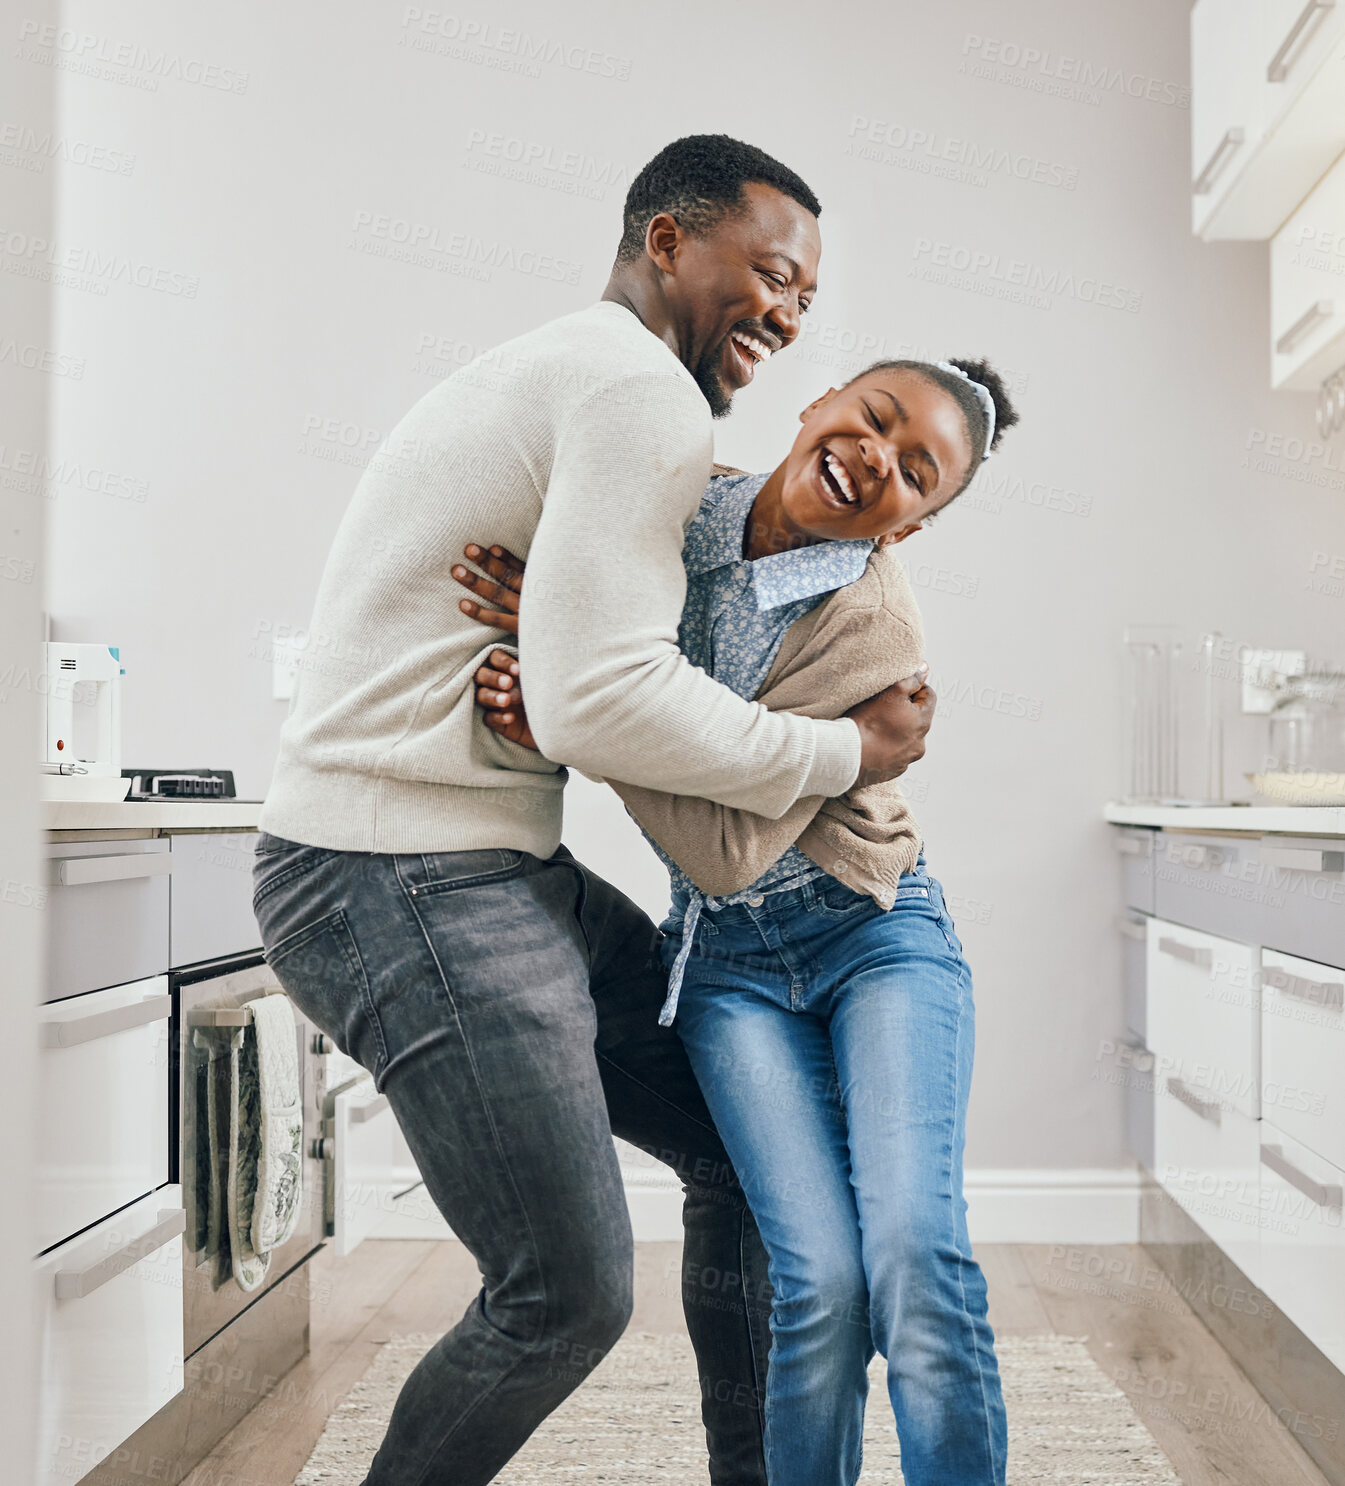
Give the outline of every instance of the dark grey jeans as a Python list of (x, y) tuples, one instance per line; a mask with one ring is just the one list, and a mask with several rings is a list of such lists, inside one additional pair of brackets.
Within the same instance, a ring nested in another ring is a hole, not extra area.
[(268, 962), (299, 1009), (372, 1075), (390, 1102), (434, 1202), (481, 1267), (485, 1286), (457, 1326), (433, 1346), (407, 1380), (367, 1480), (369, 1486), (472, 1486), (492, 1480), (540, 1422), (590, 1373), (622, 1333), (632, 1307), (633, 1241), (612, 1133), (672, 1166), (685, 1184), (683, 1304), (699, 1367), (712, 1482), (719, 1486), (766, 1486), (761, 1431), (771, 1298), (764, 1249), (677, 1035), (656, 1025), (667, 982), (659, 957), (660, 932), (638, 907), (561, 847), (550, 859), (499, 848), (428, 854), (363, 854), (316, 848), (262, 834), (254, 868), (254, 903)]

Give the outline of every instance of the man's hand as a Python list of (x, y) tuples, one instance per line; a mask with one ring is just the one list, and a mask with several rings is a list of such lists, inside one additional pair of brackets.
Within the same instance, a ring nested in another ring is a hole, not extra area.
[(484, 709), (484, 721), (487, 726), (513, 741), (535, 751), (540, 751), (528, 724), (522, 693), (518, 662), (506, 651), (497, 648), (491, 651), (487, 664), (479, 667), (475, 674), (477, 703)]
[[(487, 552), (475, 544), (466, 545), (464, 555), (481, 565), (496, 581), (480, 576), (461, 564), (451, 568), (453, 578), (497, 607), (490, 608), (469, 600), (460, 601), (461, 610), (484, 625), (517, 634), (520, 597), (525, 562), (496, 544)], [(528, 724), (523, 700), (519, 663), (509, 652), (496, 648), (475, 674), (477, 704), (483, 708), (485, 725), (520, 745), (540, 752)]]
[(495, 581), (482, 577), (463, 565), (454, 565), (450, 570), (453, 577), (465, 587), (490, 602), (491, 608), (467, 599), (459, 600), (459, 607), (465, 614), (487, 626), (500, 628), (517, 635), (520, 594), (525, 568), (524, 561), (499, 545), (494, 545), (487, 552), (475, 543), (468, 543), (464, 549), (464, 555), (485, 569)]
[(924, 683), (929, 666), (923, 665), (915, 675), (898, 682), (854, 707), (846, 715), (857, 723), (861, 738), (861, 765), (856, 785), (870, 784), (897, 777), (924, 755), (926, 735), (932, 722), (936, 703), (936, 694)]

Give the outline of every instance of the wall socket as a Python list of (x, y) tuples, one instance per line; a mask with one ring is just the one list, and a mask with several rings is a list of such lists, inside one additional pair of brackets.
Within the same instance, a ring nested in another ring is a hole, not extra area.
[(1269, 714), (1282, 693), (1284, 682), (1288, 677), (1302, 674), (1306, 669), (1306, 653), (1298, 650), (1248, 650), (1243, 658), (1241, 711), (1245, 714)]

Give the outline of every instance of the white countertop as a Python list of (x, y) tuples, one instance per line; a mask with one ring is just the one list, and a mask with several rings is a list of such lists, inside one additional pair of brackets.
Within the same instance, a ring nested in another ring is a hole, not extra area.
[(1345, 837), (1345, 807), (1246, 806), (1203, 806), (1181, 807), (1108, 803), (1104, 810), (1105, 820), (1114, 824), (1197, 831), (1201, 830)]
[(261, 801), (213, 800), (119, 801), (60, 801), (46, 800), (42, 802), (43, 825), (46, 830), (118, 830), (137, 829), (187, 831), (215, 828), (244, 832), (257, 830)]

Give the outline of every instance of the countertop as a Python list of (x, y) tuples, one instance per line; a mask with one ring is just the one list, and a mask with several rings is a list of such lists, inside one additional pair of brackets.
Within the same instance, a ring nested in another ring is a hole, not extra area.
[(47, 831), (103, 831), (159, 833), (222, 830), (244, 832), (257, 831), (262, 802), (234, 800), (132, 801), (47, 801), (42, 801), (43, 825)]
[(1114, 824), (1194, 831), (1231, 831), (1255, 834), (1289, 834), (1297, 836), (1345, 837), (1345, 807), (1246, 806), (1203, 806), (1183, 807), (1109, 804), (1104, 809), (1105, 820)]

